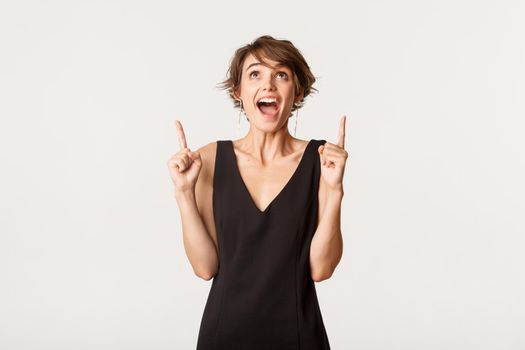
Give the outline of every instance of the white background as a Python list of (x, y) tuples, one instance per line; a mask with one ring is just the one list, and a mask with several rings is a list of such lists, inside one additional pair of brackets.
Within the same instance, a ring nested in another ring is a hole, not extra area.
[(237, 114), (226, 94), (215, 86), (223, 80), (234, 50), (265, 34), (292, 41), (304, 55), (317, 78), (319, 93), (309, 97), (298, 118), (297, 138), (336, 140), (340, 116), (348, 115), (346, 145), (350, 154), (345, 173), (342, 224), (345, 255), (332, 278), (316, 284), (320, 305), (333, 350), (525, 349), (525, 223), (524, 99), (525, 87), (524, 3), (520, 1), (387, 1), (369, 0), (332, 2), (246, 1), (0, 1), (0, 349), (40, 349), (193, 349), (211, 282), (196, 278), (184, 253), (179, 213), (166, 165), (167, 159), (179, 149), (174, 119), (182, 120), (191, 150), (218, 139), (238, 139), (248, 130), (245, 119), (237, 131)]

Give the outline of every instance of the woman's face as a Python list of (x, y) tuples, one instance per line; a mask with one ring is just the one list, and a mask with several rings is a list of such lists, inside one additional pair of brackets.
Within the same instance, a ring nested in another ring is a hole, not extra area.
[(265, 62), (272, 68), (266, 66), (253, 55), (249, 54), (245, 60), (243, 65), (241, 79), (240, 90), (237, 95), (241, 98), (243, 107), (251, 123), (261, 129), (274, 129), (285, 124), (289, 117), (292, 106), (295, 101), (300, 100), (300, 96), (295, 96), (295, 91), (293, 73), (290, 68), (280, 65), (275, 61), (265, 58)]

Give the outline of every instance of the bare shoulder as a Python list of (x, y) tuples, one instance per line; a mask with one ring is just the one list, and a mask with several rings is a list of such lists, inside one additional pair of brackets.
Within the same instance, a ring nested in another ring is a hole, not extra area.
[(198, 204), (201, 203), (210, 199), (210, 203), (205, 203), (211, 205), (211, 192), (213, 185), (213, 178), (217, 145), (217, 141), (213, 141), (206, 144), (202, 146), (195, 151), (200, 154), (202, 165), (196, 185), (196, 194), (200, 195), (198, 199)]
[(213, 171), (215, 163), (216, 152), (217, 146), (217, 142), (213, 141), (206, 144), (197, 149), (196, 152), (200, 153), (201, 158), (202, 162), (202, 167), (201, 172), (204, 171), (213, 175)]

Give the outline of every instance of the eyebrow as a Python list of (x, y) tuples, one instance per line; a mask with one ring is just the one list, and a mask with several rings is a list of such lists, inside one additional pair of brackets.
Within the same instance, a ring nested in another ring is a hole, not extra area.
[[(247, 70), (253, 66), (260, 65), (262, 64), (260, 62), (256, 62), (251, 64), (246, 68), (245, 72), (246, 71), (249, 71)], [(286, 65), (282, 64), (278, 64), (274, 67), (277, 68), (289, 68)]]

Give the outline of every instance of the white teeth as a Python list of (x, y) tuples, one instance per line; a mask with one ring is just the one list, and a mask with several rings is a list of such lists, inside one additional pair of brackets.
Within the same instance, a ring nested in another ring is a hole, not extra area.
[(276, 98), (263, 98), (261, 99), (257, 102), (261, 102), (270, 103), (277, 102)]

